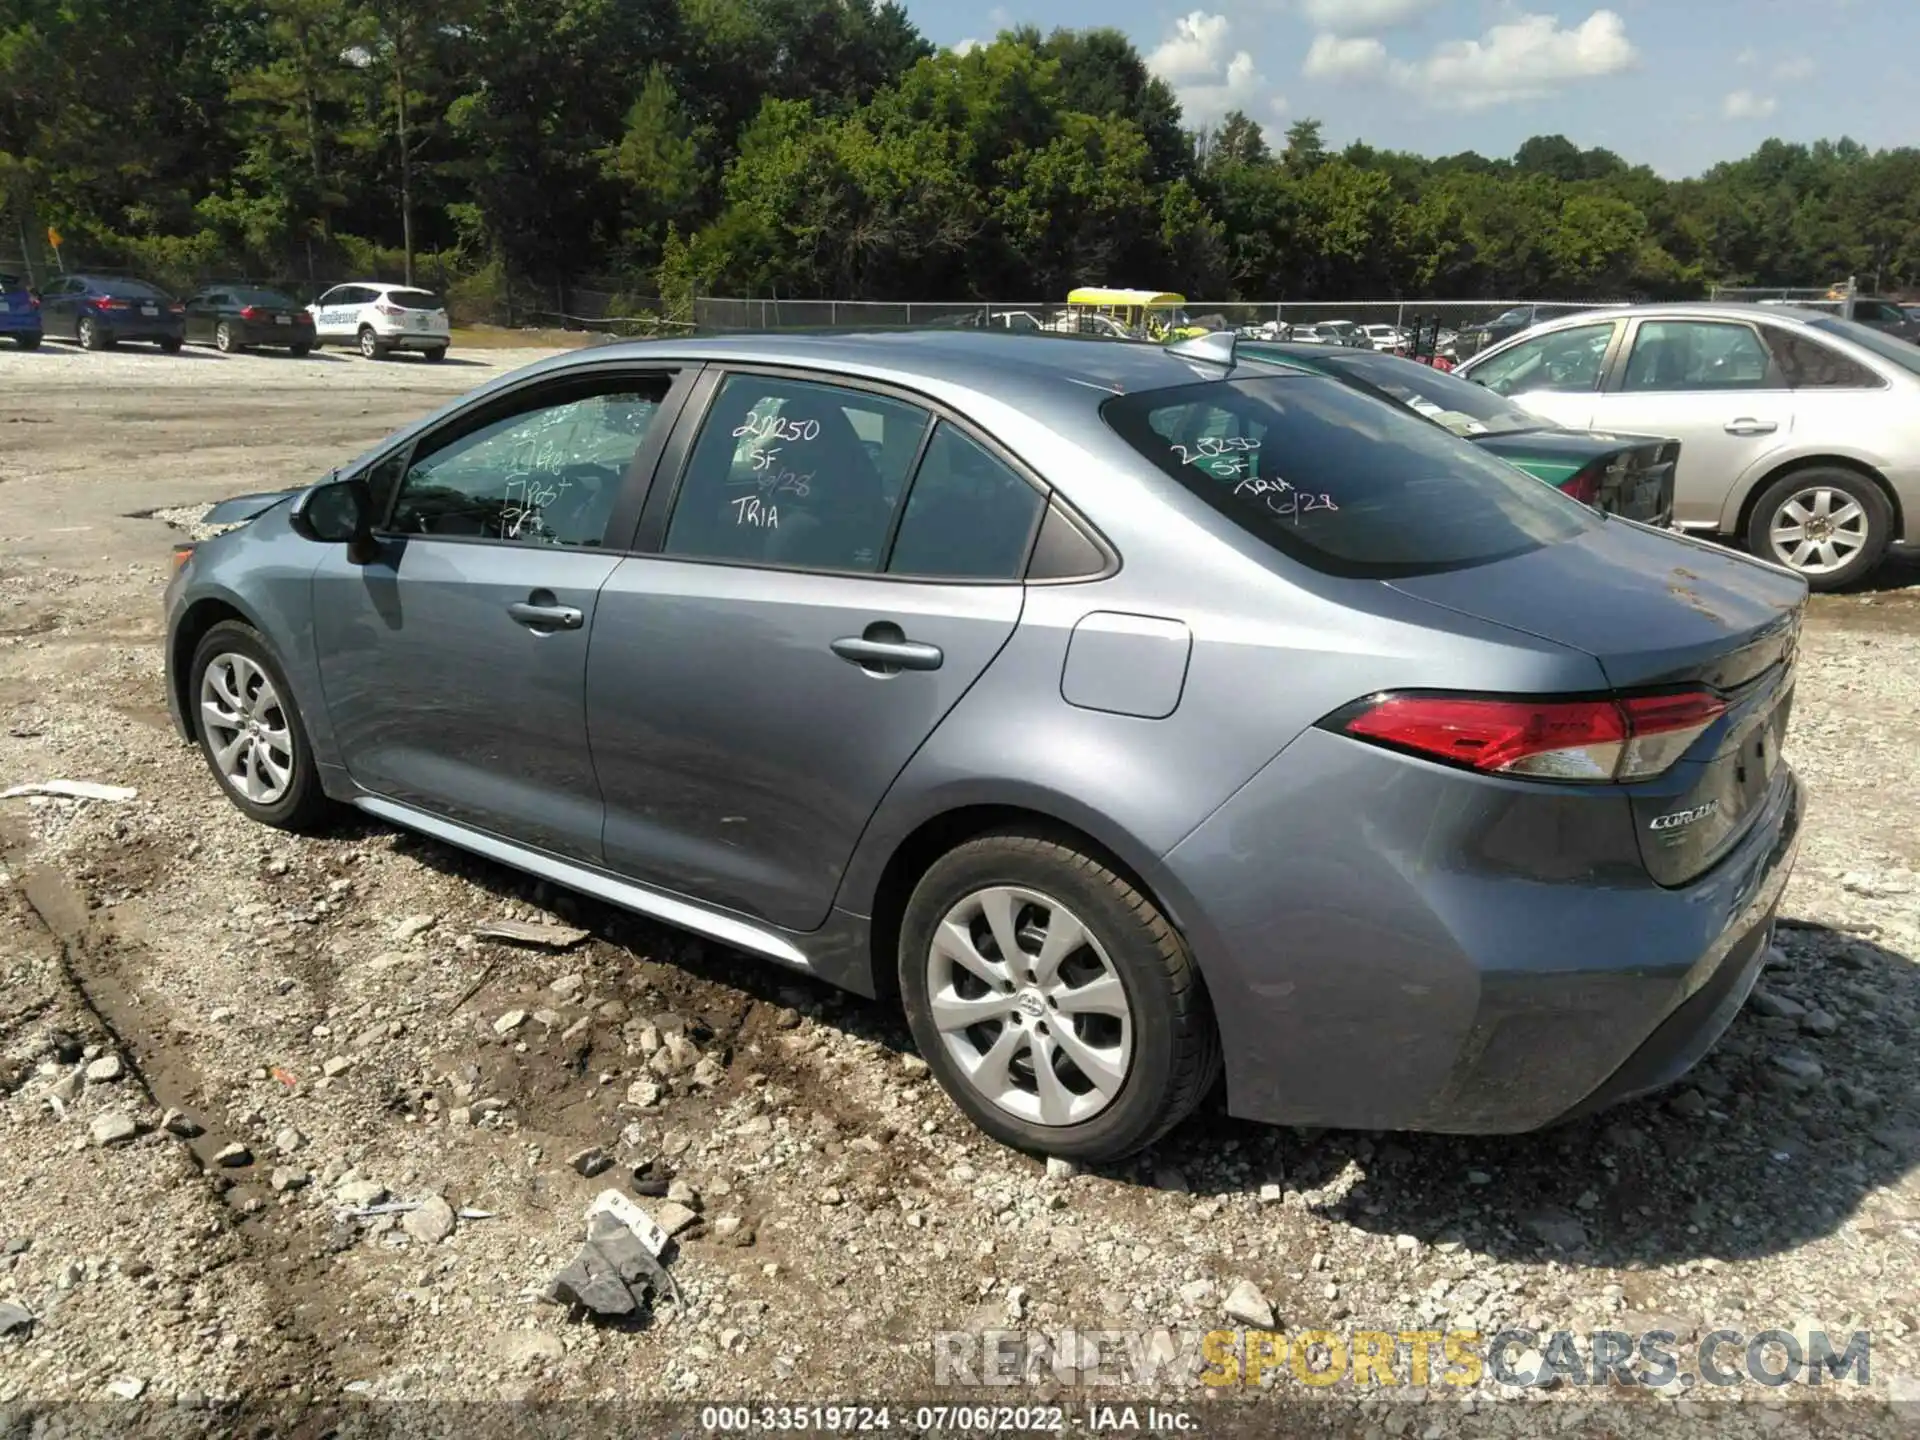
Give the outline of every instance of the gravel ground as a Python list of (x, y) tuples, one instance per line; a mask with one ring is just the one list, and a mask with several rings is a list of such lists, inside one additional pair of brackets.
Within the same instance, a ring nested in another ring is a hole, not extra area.
[[(0, 1405), (141, 1398), (208, 1426), (243, 1402), (295, 1409), (379, 1400), (881, 1399), (1066, 1403), (1069, 1430), (1090, 1429), (1085, 1403), (1160, 1398), (1214, 1433), (1326, 1427), (1351, 1434), (1544, 1433), (1894, 1433), (1920, 1416), (1919, 949), (1920, 574), (1894, 569), (1873, 591), (1814, 602), (1788, 754), (1811, 787), (1811, 815), (1773, 970), (1721, 1046), (1679, 1091), (1543, 1135), (1482, 1139), (1263, 1129), (1208, 1112), (1132, 1164), (1071, 1174), (985, 1142), (930, 1083), (896, 1014), (401, 833), (354, 821), (322, 839), (296, 839), (247, 824), (165, 722), (158, 608), (169, 542), (214, 498), (316, 475), (447, 396), (535, 356), (473, 352), (446, 363), (81, 352), (55, 345), (32, 355), (0, 351), (0, 787), (60, 777), (135, 786), (131, 801), (0, 801), (0, 1298), (37, 1318), (0, 1339)], [(935, 1388), (932, 1335), (942, 1331), (1220, 1328), (1267, 1305), (1279, 1330), (1675, 1331), (1871, 1330), (1871, 1385), (1587, 1390), (1418, 1387), (1310, 1390), (1290, 1379), (1256, 1402), (1193, 1383), (1202, 1362), (1100, 1390)], [(684, 1222), (670, 1265), (683, 1294), (643, 1322), (591, 1323), (539, 1295), (580, 1244), (584, 1206), (640, 1167), (673, 1190), (639, 1202)], [(476, 937), (476, 927), (507, 917), (579, 923), (588, 938), (556, 954)], [(420, 1210), (342, 1219), (383, 1199)]]

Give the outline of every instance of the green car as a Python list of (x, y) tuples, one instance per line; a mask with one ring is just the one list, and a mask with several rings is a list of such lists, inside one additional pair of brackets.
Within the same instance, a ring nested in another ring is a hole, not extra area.
[(1422, 363), (1382, 352), (1320, 346), (1243, 341), (1236, 348), (1237, 358), (1333, 377), (1375, 397), (1408, 408), (1599, 510), (1663, 528), (1671, 525), (1675, 468), (1681, 447), (1677, 439), (1566, 429), (1480, 386)]

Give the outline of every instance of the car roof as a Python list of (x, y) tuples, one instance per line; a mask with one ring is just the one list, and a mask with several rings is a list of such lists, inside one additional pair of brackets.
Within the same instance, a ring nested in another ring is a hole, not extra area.
[(1218, 364), (1183, 356), (1156, 345), (1053, 334), (1016, 334), (1003, 330), (809, 331), (621, 342), (574, 351), (544, 363), (556, 370), (620, 360), (655, 362), (666, 360), (796, 366), (952, 395), (979, 394), (1031, 412), (1063, 401), (1083, 407), (1096, 401), (1087, 391), (1116, 395), (1226, 378), (1228, 372)]
[(1831, 318), (1824, 312), (1788, 305), (1753, 302), (1668, 302), (1621, 306), (1600, 306), (1541, 321), (1530, 334), (1597, 322), (1601, 319), (1634, 318), (1749, 320), (1761, 319), (1802, 323)]

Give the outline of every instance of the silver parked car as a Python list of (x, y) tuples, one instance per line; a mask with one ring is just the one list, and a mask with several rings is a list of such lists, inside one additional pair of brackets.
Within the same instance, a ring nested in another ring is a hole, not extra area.
[(1799, 571), (1815, 589), (1842, 587), (1872, 571), (1892, 544), (1920, 543), (1920, 348), (1867, 326), (1811, 310), (1765, 305), (1646, 305), (1570, 316), (1537, 327), (1464, 363), (1458, 373), (1565, 425), (1672, 435), (1683, 442), (1674, 495), (1677, 525), (1743, 542), (1757, 554)]
[(958, 331), (641, 342), (570, 353), (503, 377), (400, 432), (318, 486), (234, 503), (221, 518), (253, 518), (192, 550), (166, 592), (168, 693), (178, 722), (233, 803), (265, 824), (310, 828), (341, 804), (867, 995), (898, 994), (918, 1048), (967, 1115), (1008, 1144), (1088, 1159), (1121, 1155), (1167, 1131), (1224, 1075), (1229, 1110), (1257, 1120), (1326, 1126), (1520, 1132), (1673, 1081), (1715, 1042), (1754, 983), (1797, 842), (1801, 789), (1782, 758), (1805, 585), (1739, 554), (1605, 517), (1425, 420), (1333, 379), (1238, 361), (1225, 334), (1154, 347)]

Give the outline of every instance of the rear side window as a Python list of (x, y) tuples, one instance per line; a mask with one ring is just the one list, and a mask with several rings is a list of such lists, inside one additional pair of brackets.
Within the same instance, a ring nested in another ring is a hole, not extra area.
[(1839, 319), (1826, 319), (1812, 322), (1812, 328), (1832, 334), (1850, 342), (1913, 373), (1920, 374), (1920, 347), (1882, 333), (1870, 327)]
[(864, 391), (781, 377), (738, 374), (726, 378), (705, 420), (677, 495), (664, 547), (668, 555), (823, 570), (878, 572), (896, 511), (931, 419), (918, 407)]
[(1865, 366), (1802, 333), (1768, 327), (1766, 337), (1787, 384), (1795, 389), (1838, 388), (1870, 389), (1882, 387), (1881, 379)]
[(1424, 420), (1322, 377), (1284, 376), (1208, 383), (1115, 398), (1102, 407), (1107, 424), (1158, 468), (1245, 530), (1312, 568), (1353, 577), (1386, 578), (1470, 567), (1569, 539), (1602, 522), (1585, 506)]
[(1746, 325), (1689, 321), (1647, 321), (1640, 324), (1626, 367), (1622, 388), (1631, 392), (1664, 391), (1709, 391), (1769, 388), (1772, 384), (1768, 351), (1754, 331)]
[(888, 565), (888, 573), (950, 579), (1012, 580), (1020, 577), (1044, 500), (1041, 494), (1010, 468), (953, 425), (939, 422), (916, 474)]

